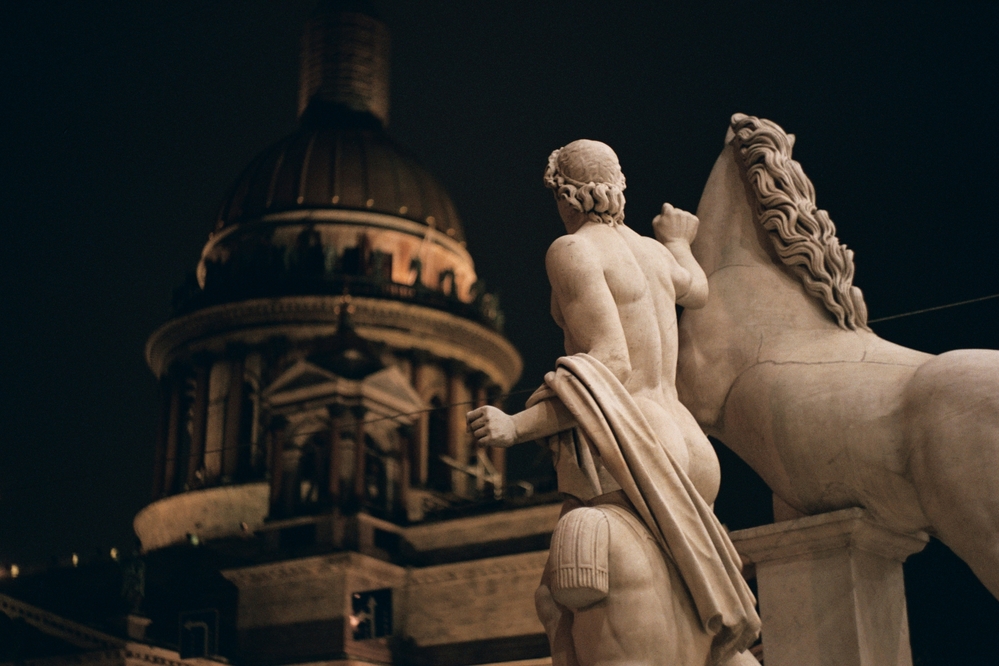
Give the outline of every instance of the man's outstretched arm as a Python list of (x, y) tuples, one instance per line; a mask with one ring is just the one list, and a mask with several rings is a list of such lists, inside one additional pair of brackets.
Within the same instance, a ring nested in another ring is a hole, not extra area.
[(538, 403), (512, 416), (495, 407), (487, 406), (478, 408), (467, 413), (466, 420), (469, 429), (478, 444), (490, 446), (508, 447), (514, 444), (540, 439), (575, 426), (575, 419), (558, 398), (552, 398)]
[(690, 244), (696, 236), (699, 223), (698, 218), (691, 213), (675, 208), (668, 203), (664, 203), (660, 214), (653, 219), (653, 227), (656, 238), (671, 252), (682, 270), (674, 273), (674, 285), (676, 292), (676, 303), (686, 308), (697, 309), (706, 305), (708, 294), (708, 282), (703, 270), (692, 255)]

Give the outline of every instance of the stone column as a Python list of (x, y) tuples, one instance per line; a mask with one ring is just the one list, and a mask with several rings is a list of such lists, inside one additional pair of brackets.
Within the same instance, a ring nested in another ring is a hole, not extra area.
[(228, 392), (230, 385), (230, 365), (228, 361), (220, 359), (212, 363), (208, 378), (208, 395), (205, 424), (203, 475), (204, 486), (212, 486), (217, 485), (222, 475), (222, 468), (224, 441), (225, 413)]
[(249, 432), (242, 434), (247, 440), (248, 451), (246, 456), (241, 456), (240, 474), (245, 478), (250, 477), (257, 477), (262, 468), (266, 468), (266, 463), (261, 452), (262, 448), (263, 432), (260, 421), (261, 405), (261, 398), (260, 393), (263, 386), (263, 359), (261, 354), (257, 352), (251, 352), (244, 359), (244, 377), (249, 383), (250, 416), (249, 414), (250, 427)]
[[(429, 412), (423, 412), (416, 417), (415, 430), (415, 441), (413, 442), (414, 468), (415, 482), (420, 487), (426, 487), (428, 481), (429, 467)], [(415, 390), (422, 398), (426, 399), (426, 386), (427, 382), (426, 361), (425, 355), (415, 354), (412, 363), (412, 378), (411, 382)]]
[(903, 578), (902, 563), (909, 555), (922, 550), (929, 539), (925, 533), (910, 535), (896, 533), (876, 523), (865, 509), (853, 508), (733, 532), (730, 537), (741, 555), (755, 564), (763, 632), (765, 666), (912, 666)]
[(364, 419), (366, 411), (363, 407), (358, 407), (353, 408), (356, 421), (355, 457), (354, 482), (354, 497), (357, 503), (358, 509), (363, 506), (366, 496), (366, 449)]
[(269, 431), (270, 454), (269, 458), (270, 476), (270, 508), (271, 518), (282, 512), (284, 458), (284, 441), (285, 435), (284, 431), (287, 421), (283, 416), (276, 416), (271, 419)]
[(398, 485), (399, 491), (397, 505), (392, 509), (394, 513), (397, 508), (404, 514), (408, 505), (409, 490), (412, 480), (412, 472), (411, 468), (412, 458), (412, 437), (413, 429), (411, 425), (401, 427), (398, 435), (399, 447), (399, 464)]
[(170, 400), (167, 429), (167, 437), (164, 458), (163, 485), (163, 495), (168, 495), (178, 491), (177, 486), (177, 476), (180, 436), (181, 432), (182, 404), (184, 398), (185, 380), (183, 373), (175, 371), (170, 374), (169, 388), (170, 392)]
[[(462, 465), (467, 465), (469, 461), (469, 440), (466, 431), (465, 415), (471, 404), (471, 394), (464, 381), (464, 369), (454, 362), (448, 369), (447, 417), (447, 447), (448, 455)], [(469, 475), (462, 471), (451, 469), (451, 475), (453, 492), (460, 497), (469, 497), (471, 493), (469, 486)]]
[(152, 497), (154, 501), (165, 495), (168, 488), (165, 477), (167, 452), (169, 437), (171, 404), (173, 396), (172, 383), (167, 375), (161, 377), (160, 386), (160, 399), (161, 405), (159, 426), (157, 431), (152, 492)]
[(342, 407), (338, 405), (331, 405), (327, 407), (330, 420), (330, 427), (328, 435), (328, 460), (327, 491), (333, 506), (339, 506), (341, 495), (340, 479), (341, 469), (340, 418)]
[(240, 429), (242, 422), (242, 412), (244, 393), (244, 358), (241, 352), (231, 363), (229, 375), (229, 384), (226, 398), (223, 436), (221, 470), (223, 481), (231, 483), (236, 480), (237, 473), (239, 469), (240, 447), (243, 438)]
[(195, 393), (192, 408), (192, 429), (190, 449), (187, 464), (186, 485), (188, 489), (192, 489), (202, 484), (196, 483), (198, 471), (203, 467), (204, 461), (209, 390), (209, 370), (212, 364), (206, 359), (198, 359), (195, 366)]

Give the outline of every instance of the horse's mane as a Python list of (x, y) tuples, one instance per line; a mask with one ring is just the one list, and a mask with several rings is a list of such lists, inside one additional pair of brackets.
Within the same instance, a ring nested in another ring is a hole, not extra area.
[(778, 256), (800, 279), (807, 293), (820, 299), (836, 319), (840, 327), (848, 330), (869, 329), (867, 325), (867, 309), (860, 289), (852, 285), (854, 271), (853, 252), (839, 242), (834, 225), (827, 212), (816, 208), (814, 187), (797, 162), (790, 157), (795, 137), (788, 135), (772, 121), (736, 113), (731, 120), (732, 141), (748, 184), (754, 195), (756, 217), (768, 233)]

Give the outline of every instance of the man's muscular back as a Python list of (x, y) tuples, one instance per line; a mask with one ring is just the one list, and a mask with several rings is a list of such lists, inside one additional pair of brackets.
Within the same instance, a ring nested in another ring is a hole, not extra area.
[(611, 226), (591, 222), (556, 240), (549, 249), (545, 262), (552, 288), (552, 316), (565, 333), (566, 354), (587, 353), (605, 364), (628, 390), (665, 447), (684, 470), (707, 502), (713, 502), (719, 488), (718, 458), (694, 420), (677, 399), (674, 383), (677, 351), (676, 292), (690, 288), (691, 276), (662, 243), (640, 235), (624, 225)]
[(584, 225), (575, 233), (560, 237), (552, 245), (545, 260), (552, 288), (552, 315), (565, 333), (566, 354), (585, 352), (596, 357), (611, 369), (632, 395), (641, 394), (658, 399), (666, 386), (675, 400), (675, 392), (672, 388), (676, 360), (675, 273), (682, 271), (668, 250), (653, 239), (641, 236), (625, 225), (611, 226), (591, 223)]

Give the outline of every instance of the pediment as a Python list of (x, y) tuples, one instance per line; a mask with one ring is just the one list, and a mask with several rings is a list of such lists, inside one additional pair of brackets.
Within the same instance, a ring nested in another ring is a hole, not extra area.
[(365, 407), (383, 416), (396, 416), (400, 420), (411, 423), (416, 413), (429, 409), (428, 403), (422, 399), (412, 386), (407, 378), (396, 366), (391, 366), (369, 376), (362, 382), (361, 387)]
[(330, 382), (337, 380), (337, 376), (329, 371), (305, 360), (299, 360), (287, 369), (267, 387), (263, 391), (264, 397), (279, 393)]
[(338, 395), (357, 395), (359, 388), (358, 382), (344, 379), (325, 369), (306, 360), (299, 360), (291, 366), (262, 391), (262, 398), (272, 405), (284, 405)]
[(370, 413), (411, 424), (415, 414), (429, 408), (428, 404), (420, 397), (404, 374), (394, 365), (370, 375), (362, 381), (346, 379), (307, 360), (300, 360), (288, 368), (262, 392), (263, 399), (273, 407), (286, 407), (299, 404), (315, 405), (319, 403), (362, 404)]

